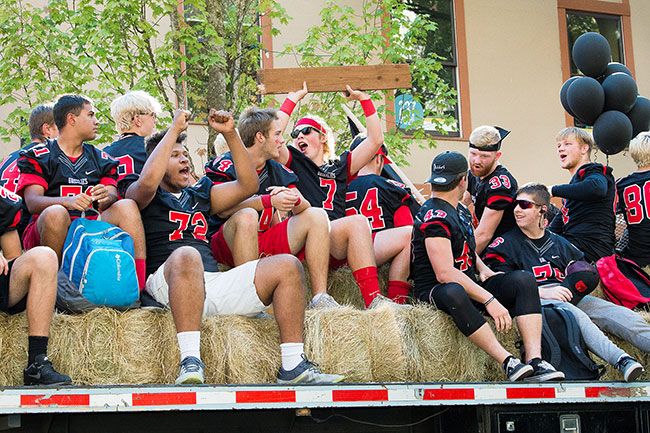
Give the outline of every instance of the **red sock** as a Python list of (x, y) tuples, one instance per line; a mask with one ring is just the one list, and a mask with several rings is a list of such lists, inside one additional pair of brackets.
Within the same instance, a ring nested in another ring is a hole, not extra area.
[(352, 274), (361, 292), (366, 307), (368, 307), (374, 298), (380, 293), (380, 289), (378, 281), (377, 270), (376, 266), (370, 266), (368, 267), (362, 268), (355, 271)]
[(141, 291), (144, 289), (146, 281), (146, 260), (144, 259), (135, 259), (136, 274), (137, 276), (139, 290)]
[(411, 290), (411, 286), (408, 282), (396, 280), (388, 280), (388, 298), (399, 304), (404, 304), (408, 298)]

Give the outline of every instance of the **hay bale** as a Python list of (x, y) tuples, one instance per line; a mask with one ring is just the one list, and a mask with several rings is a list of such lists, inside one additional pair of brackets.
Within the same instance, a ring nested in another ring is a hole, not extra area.
[(347, 382), (365, 382), (372, 381), (372, 367), (369, 350), (363, 335), (367, 330), (369, 323), (365, 316), (364, 312), (348, 306), (343, 306), (337, 308), (313, 310), (306, 311), (305, 328), (305, 350), (308, 357), (313, 361), (319, 364), (324, 372), (344, 374)]
[(406, 352), (408, 378), (412, 381), (483, 381), (485, 376), (485, 367), (487, 355), (471, 343), (457, 328), (449, 316), (431, 306), (424, 304), (418, 304), (410, 309), (404, 309), (400, 314), (404, 331), (408, 335), (404, 340), (409, 343), (411, 349)]
[(367, 346), (371, 364), (372, 382), (397, 382), (406, 381), (408, 377), (406, 352), (403, 342), (403, 327), (398, 317), (399, 313), (404, 309), (411, 309), (411, 306), (400, 307), (395, 304), (385, 303), (375, 309), (364, 311), (365, 324), (360, 332)]
[(0, 333), (1, 337), (0, 350), (0, 359), (2, 359), (2, 367), (0, 370), (0, 383), (4, 386), (18, 386), (23, 384), (23, 378), (22, 373), (27, 361), (27, 320), (24, 314), (9, 316), (3, 314), (1, 317)]

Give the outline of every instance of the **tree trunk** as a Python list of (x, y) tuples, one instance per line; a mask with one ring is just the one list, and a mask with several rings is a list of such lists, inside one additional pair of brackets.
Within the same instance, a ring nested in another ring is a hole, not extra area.
[[(225, 109), (233, 108), (227, 106), (226, 79), (227, 74), (225, 62), (226, 54), (223, 43), (219, 44), (210, 41), (205, 48), (216, 56), (222, 60), (209, 68), (208, 73), (209, 78), (206, 84), (206, 100), (208, 108)], [(213, 27), (217, 35), (221, 37), (225, 36), (224, 24), (225, 10), (224, 0), (206, 0), (206, 9), (209, 25)], [(208, 161), (216, 156), (213, 143), (217, 135), (210, 127), (207, 144)]]

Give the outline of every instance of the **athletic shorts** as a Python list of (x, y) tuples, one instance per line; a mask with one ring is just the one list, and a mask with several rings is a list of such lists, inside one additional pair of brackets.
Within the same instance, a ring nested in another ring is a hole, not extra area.
[[(259, 298), (254, 283), (254, 279), (258, 260), (254, 260), (225, 272), (204, 272), (204, 277), (206, 297), (204, 302), (203, 317), (232, 314), (246, 316), (254, 316), (263, 311), (267, 308)], [(168, 307), (169, 303), (169, 288), (164, 276), (164, 262), (156, 271), (147, 278), (145, 289), (156, 301)]]
[(23, 232), (22, 243), (24, 249), (28, 250), (34, 247), (41, 245), (40, 236), (37, 225), (38, 216), (35, 216), (29, 223)]
[[(288, 226), (289, 218), (263, 232), (258, 232), (259, 258), (282, 254), (292, 254), (291, 251), (288, 238)], [(223, 234), (223, 226), (216, 232), (211, 239), (210, 246), (212, 252), (217, 262), (222, 263), (228, 266), (234, 266), (234, 261), (232, 257), (232, 253), (227, 243)], [(296, 254), (297, 259), (304, 261), (304, 248)]]
[(7, 275), (0, 274), (0, 311), (10, 314), (16, 314), (26, 310), (26, 306), (27, 296), (24, 297), (18, 302), (14, 305), (10, 307), (9, 305), (9, 293), (10, 277), (12, 268), (15, 262), (15, 259), (8, 262), (9, 269)]

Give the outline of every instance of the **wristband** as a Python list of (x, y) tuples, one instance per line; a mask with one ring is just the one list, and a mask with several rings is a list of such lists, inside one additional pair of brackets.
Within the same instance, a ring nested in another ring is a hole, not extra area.
[(260, 196), (262, 204), (265, 209), (271, 208), (272, 206), (271, 200), (271, 196), (270, 194), (266, 194)]
[(487, 307), (491, 302), (495, 300), (495, 297), (494, 296), (490, 297), (486, 302), (483, 303), (484, 307)]
[(366, 99), (368, 100), (361, 100), (360, 103), (366, 117), (368, 117), (376, 113), (376, 110), (374, 105), (371, 99)]
[(279, 111), (281, 111), (290, 116), (295, 108), (296, 104), (297, 103), (288, 98), (286, 98), (281, 106)]
[(294, 207), (296, 207), (296, 206), (300, 205), (301, 201), (301, 199), (299, 196), (296, 202), (295, 201)]

